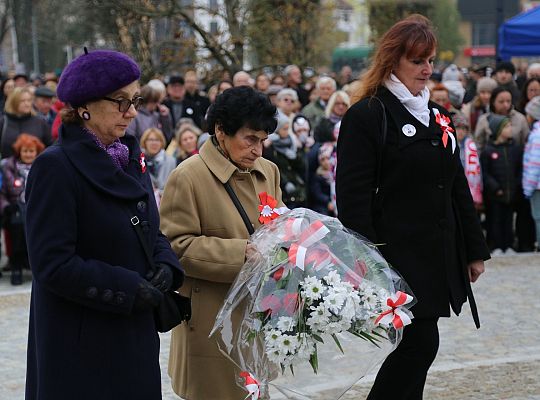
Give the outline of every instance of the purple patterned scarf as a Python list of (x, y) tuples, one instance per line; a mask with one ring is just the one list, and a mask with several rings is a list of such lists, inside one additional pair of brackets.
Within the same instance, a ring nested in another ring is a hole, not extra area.
[(121, 143), (119, 139), (116, 139), (111, 145), (106, 145), (102, 143), (94, 132), (87, 128), (83, 126), (83, 130), (92, 136), (97, 145), (106, 152), (111, 158), (114, 164), (120, 169), (125, 170), (128, 164), (129, 158), (129, 150), (127, 146)]

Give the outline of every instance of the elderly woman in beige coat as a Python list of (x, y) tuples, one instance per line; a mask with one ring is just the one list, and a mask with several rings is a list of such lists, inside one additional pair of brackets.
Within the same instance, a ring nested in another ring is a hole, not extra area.
[(165, 188), (161, 206), (161, 229), (167, 236), (186, 271), (186, 279), (181, 289), (182, 294), (192, 299), (192, 317), (189, 323), (180, 325), (172, 331), (169, 367), (169, 373), (174, 391), (185, 400), (236, 400), (244, 398), (247, 393), (237, 386), (234, 365), (220, 353), (215, 340), (208, 338), (218, 312), (230, 287), (250, 253), (256, 251), (250, 243), (247, 227), (224, 187), (224, 183), (229, 182), (246, 212), (253, 227), (259, 227), (259, 194), (265, 192), (278, 200), (282, 207), (278, 168), (273, 163), (261, 158), (263, 142), (276, 126), (275, 109), (266, 96), (244, 86), (227, 90), (218, 96), (207, 117), (211, 138), (202, 147), (199, 154), (184, 161), (171, 175)]

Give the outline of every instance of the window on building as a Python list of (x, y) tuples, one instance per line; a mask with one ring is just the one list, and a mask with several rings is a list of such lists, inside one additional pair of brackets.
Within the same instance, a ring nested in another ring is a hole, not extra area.
[(218, 11), (218, 0), (209, 0), (209, 9), (212, 11)]
[(477, 22), (473, 23), (472, 36), (472, 46), (481, 46), (494, 45), (495, 43), (496, 34), (495, 23), (487, 22)]

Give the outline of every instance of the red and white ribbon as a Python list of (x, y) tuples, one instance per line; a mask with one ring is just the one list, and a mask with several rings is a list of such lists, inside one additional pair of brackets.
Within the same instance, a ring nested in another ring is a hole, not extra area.
[(245, 379), (245, 383), (244, 385), (246, 389), (248, 392), (248, 394), (245, 399), (247, 399), (251, 397), (251, 400), (258, 400), (260, 397), (260, 384), (255, 378), (252, 374), (246, 371), (242, 371), (241, 373), (240, 371), (240, 376)]
[(146, 163), (145, 156), (144, 152), (141, 152), (140, 155), (140, 160), (139, 160), (141, 168), (141, 172), (144, 173), (146, 172)]
[(259, 198), (261, 203), (258, 207), (260, 213), (259, 220), (260, 224), (265, 224), (270, 222), (278, 217), (287, 211), (288, 211), (288, 207), (281, 207), (277, 208), (278, 201), (266, 192), (259, 193)]
[(450, 118), (440, 113), (438, 109), (433, 108), (433, 112), (436, 117), (436, 123), (439, 124), (443, 132), (442, 138), (443, 144), (446, 149), (447, 146), (448, 138), (452, 139), (452, 153), (454, 153), (457, 145), (455, 136), (453, 134), (454, 131), (450, 124), (451, 121)]
[(393, 325), (395, 329), (400, 329), (412, 322), (412, 314), (407, 309), (401, 308), (405, 305), (409, 303), (413, 300), (413, 297), (401, 291), (397, 291), (396, 293), (387, 299), (387, 305), (389, 309), (381, 313), (375, 321), (375, 325), (380, 324), (388, 326)]
[(299, 240), (296, 243), (292, 243), (289, 249), (288, 256), (289, 254), (289, 262), (304, 271), (308, 248), (322, 239), (330, 232), (329, 230), (321, 221), (317, 220), (310, 225), (305, 231), (301, 233)]
[(285, 229), (284, 235), (280, 238), (284, 241), (290, 241), (294, 240), (300, 235), (302, 231), (302, 227), (304, 220), (303, 218), (289, 218), (285, 223)]

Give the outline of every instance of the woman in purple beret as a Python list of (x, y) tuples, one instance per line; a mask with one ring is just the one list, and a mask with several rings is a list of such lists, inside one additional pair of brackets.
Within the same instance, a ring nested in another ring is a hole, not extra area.
[[(80, 56), (65, 68), (57, 88), (58, 98), (70, 106), (63, 113), (58, 143), (40, 155), (33, 164), (26, 186), (28, 254), (33, 275), (27, 367), (26, 400), (110, 399), (149, 400), (161, 399), (161, 382), (159, 362), (159, 339), (155, 326), (153, 311), (160, 303), (164, 292), (182, 286), (184, 273), (166, 238), (159, 230), (159, 216), (145, 159), (135, 138), (124, 133), (136, 114), (141, 101), (138, 82), (140, 71), (136, 63), (126, 55), (115, 51), (94, 51)], [(139, 220), (140, 232), (131, 222)], [(143, 243), (149, 250), (150, 256), (146, 258)]]

